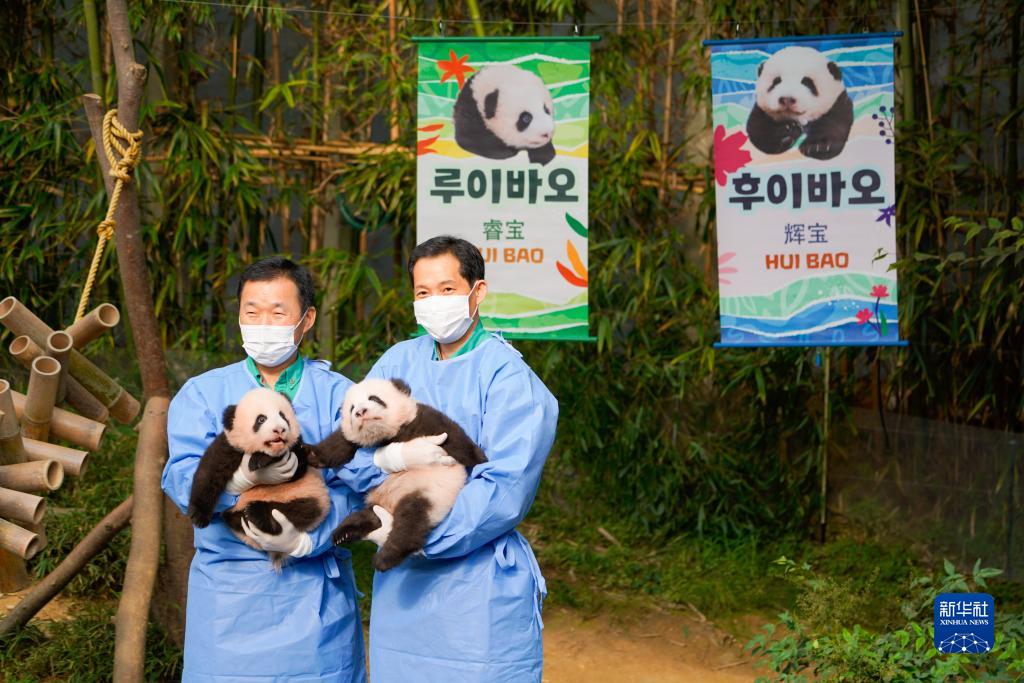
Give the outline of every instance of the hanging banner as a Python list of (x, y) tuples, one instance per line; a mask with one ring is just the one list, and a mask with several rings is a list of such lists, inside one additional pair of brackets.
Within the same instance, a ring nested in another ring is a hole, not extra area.
[(571, 340), (588, 340), (588, 151), (590, 72), (590, 42), (598, 38), (485, 38), (415, 38), (418, 48), (417, 243), (444, 233), (464, 238), (480, 248), (485, 260), (488, 294), (480, 312), (486, 328), (512, 338)]
[(721, 336), (720, 346), (900, 345), (897, 300), (895, 217), (893, 40), (899, 33), (709, 41), (711, 62)]

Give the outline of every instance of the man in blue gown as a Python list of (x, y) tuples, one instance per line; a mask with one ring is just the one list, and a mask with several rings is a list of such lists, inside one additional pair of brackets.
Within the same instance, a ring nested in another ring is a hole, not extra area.
[[(363, 503), (350, 484), (364, 488), (373, 482), (360, 482), (354, 472), (344, 472), (345, 482), (335, 472), (324, 471), (333, 508), (321, 526), (309, 533), (299, 532), (285, 521), (281, 535), (260, 538), (265, 549), (289, 553), (292, 557), (279, 575), (272, 570), (267, 554), (240, 542), (218, 515), (208, 527), (195, 530), (195, 553), (190, 570), (186, 616), (184, 682), (238, 681), (248, 683), (288, 681), (344, 683), (366, 681), (363, 638), (349, 553), (332, 545), (331, 534), (338, 522)], [(168, 418), (169, 458), (162, 477), (163, 490), (183, 512), (187, 509), (192, 480), (202, 454), (222, 428), (222, 411), (256, 386), (269, 386), (291, 398), (305, 441), (317, 443), (335, 429), (349, 380), (330, 370), (327, 362), (302, 358), (297, 347), (316, 320), (313, 284), (309, 272), (285, 258), (271, 258), (249, 265), (239, 281), (240, 325), (247, 359), (189, 379), (171, 402)], [(297, 466), (294, 456), (252, 473), (244, 461), (215, 508), (219, 513), (233, 505), (239, 493), (256, 484), (273, 484), (289, 479)], [(428, 443), (424, 461), (411, 441), (402, 452), (408, 462), (426, 463), (438, 447)]]
[[(486, 293), (483, 259), (478, 249), (465, 240), (440, 236), (416, 246), (408, 263), (414, 289), (416, 318), (429, 334), (393, 345), (375, 364), (368, 376), (405, 379), (417, 400), (433, 406), (454, 419), (483, 450), (489, 460), (473, 469), (450, 514), (431, 533), (421, 555), (411, 557), (397, 567), (374, 576), (370, 629), (370, 676), (375, 683), (456, 682), (478, 681), (519, 683), (542, 680), (541, 604), (547, 589), (528, 541), (514, 528), (526, 515), (536, 495), (543, 466), (555, 437), (558, 408), (556, 400), (510, 344), (484, 330), (477, 313)], [(347, 469), (355, 481), (377, 483), (375, 463), (388, 473), (410, 465), (399, 448), (391, 445), (372, 454), (361, 451)], [(383, 513), (385, 531), (391, 518)]]

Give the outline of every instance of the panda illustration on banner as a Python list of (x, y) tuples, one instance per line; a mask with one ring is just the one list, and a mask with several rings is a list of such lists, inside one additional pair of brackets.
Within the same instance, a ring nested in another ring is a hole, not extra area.
[(798, 150), (805, 156), (821, 160), (832, 159), (839, 155), (846, 145), (854, 119), (853, 104), (845, 88), (841, 68), (817, 49), (801, 46), (789, 46), (778, 51), (758, 66), (755, 94), (756, 101), (747, 122), (747, 133), (752, 145), (765, 154), (781, 154), (790, 149), (802, 135), (806, 135)]
[(556, 154), (553, 142), (555, 129), (554, 108), (552, 97), (544, 82), (535, 74), (516, 66), (505, 64), (492, 64), (484, 67), (468, 79), (460, 91), (453, 109), (453, 119), (456, 143), (463, 149), (478, 156), (494, 159), (508, 159), (525, 150), (531, 163), (545, 165), (554, 159)]

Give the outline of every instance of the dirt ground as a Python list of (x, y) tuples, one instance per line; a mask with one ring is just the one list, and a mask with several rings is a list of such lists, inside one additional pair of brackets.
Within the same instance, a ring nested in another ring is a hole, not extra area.
[(642, 616), (623, 618), (599, 614), (592, 617), (569, 610), (557, 608), (544, 613), (544, 683), (690, 683), (747, 683), (768, 672), (753, 667), (751, 655), (743, 650), (743, 643), (694, 612), (651, 612)]
[[(544, 650), (545, 660), (543, 682), (548, 683), (677, 683), (747, 683), (768, 672), (753, 667), (750, 654), (743, 651), (742, 643), (695, 611), (657, 609), (641, 614), (622, 616), (601, 612), (591, 615), (564, 608), (545, 609)], [(72, 602), (58, 597), (44, 608), (35, 620), (41, 622), (69, 619)], [(4, 614), (20, 601), (21, 594), (0, 594), (0, 615)]]

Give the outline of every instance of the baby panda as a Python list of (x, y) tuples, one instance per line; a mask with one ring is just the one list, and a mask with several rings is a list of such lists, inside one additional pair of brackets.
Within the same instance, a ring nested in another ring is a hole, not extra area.
[(747, 131), (750, 140), (756, 148), (767, 154), (779, 154), (789, 150), (803, 133), (806, 137), (798, 149), (807, 157), (824, 160), (833, 158), (840, 154), (846, 144), (854, 119), (852, 102), (845, 89), (841, 69), (818, 50), (801, 46), (791, 46), (780, 50), (759, 65), (755, 90), (756, 103), (748, 118)]
[(344, 398), (341, 428), (316, 445), (311, 445), (310, 462), (320, 467), (339, 467), (350, 461), (359, 447), (375, 448), (394, 442), (405, 442), (420, 437), (448, 433), (443, 447), (459, 466), (432, 465), (393, 473), (379, 486), (369, 492), (366, 498), (367, 508), (350, 514), (334, 531), (333, 542), (342, 543), (362, 539), (382, 525), (373, 508), (377, 504), (393, 514), (392, 530), (372, 561), (378, 571), (386, 571), (423, 547), (429, 533), (450, 511), (467, 478), (467, 469), (486, 461), (485, 455), (458, 424), (439, 411), (412, 398), (410, 387), (402, 380), (367, 379), (350, 387)]
[(533, 73), (512, 65), (497, 64), (483, 67), (463, 85), (453, 109), (453, 117), (456, 143), (463, 149), (479, 156), (494, 159), (506, 159), (515, 156), (522, 150), (527, 150), (530, 162), (545, 165), (555, 158), (553, 103), (550, 93), (541, 79)]
[[(200, 528), (206, 527), (212, 520), (216, 503), (246, 454), (250, 455), (248, 468), (255, 471), (283, 458), (291, 451), (298, 457), (298, 466), (291, 480), (273, 485), (256, 485), (242, 492), (233, 507), (222, 512), (223, 519), (240, 540), (258, 549), (244, 532), (241, 523), (243, 519), (260, 530), (273, 534), (280, 533), (281, 527), (271, 514), (274, 509), (280, 510), (299, 530), (308, 531), (318, 526), (326, 517), (331, 506), (322, 472), (308, 466), (308, 447), (303, 444), (300, 427), (290, 401), (282, 394), (268, 388), (256, 388), (246, 393), (237, 404), (228, 406), (223, 414), (224, 431), (216, 437), (203, 454), (193, 480), (188, 511), (193, 523)], [(275, 570), (280, 571), (286, 556), (281, 553), (270, 553)]]

